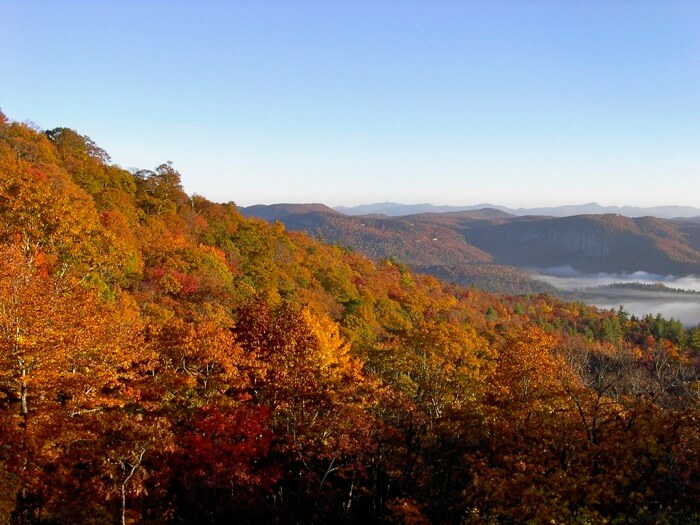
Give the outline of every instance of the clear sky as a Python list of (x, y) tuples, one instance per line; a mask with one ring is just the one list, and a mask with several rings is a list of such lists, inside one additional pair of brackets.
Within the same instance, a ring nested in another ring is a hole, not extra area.
[(169, 159), (180, 172), (186, 190), (219, 201), (234, 201), (242, 205), (279, 202), (322, 202), (334, 206), (386, 201), (533, 206), (596, 202), (609, 205), (700, 205), (700, 2), (602, 1), (331, 1), (64, 1), (0, 0), (0, 107), (12, 120), (31, 120), (44, 129), (67, 125), (90, 137), (124, 167), (152, 168)]

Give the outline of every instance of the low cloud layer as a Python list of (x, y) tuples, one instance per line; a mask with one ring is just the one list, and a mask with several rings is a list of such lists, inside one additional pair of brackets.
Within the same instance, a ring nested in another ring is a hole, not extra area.
[[(621, 304), (627, 312), (640, 317), (650, 314), (655, 315), (659, 313), (665, 317), (678, 319), (687, 326), (695, 326), (700, 324), (700, 296), (648, 290), (618, 290), (602, 288), (594, 291), (589, 290), (577, 297), (584, 302), (603, 309), (617, 309)], [(630, 273), (609, 273), (583, 274), (575, 270), (570, 266), (544, 269), (541, 274), (534, 274), (533, 278), (546, 282), (560, 290), (569, 292), (620, 283), (663, 284), (671, 288), (696, 291), (700, 291), (700, 277), (692, 275), (682, 276), (663, 276), (641, 271)]]
[(533, 278), (546, 282), (560, 290), (567, 291), (608, 285), (618, 283), (635, 283), (652, 284), (661, 283), (669, 287), (687, 290), (700, 291), (700, 277), (692, 275), (680, 276), (669, 275), (664, 276), (642, 271), (630, 273), (608, 273), (584, 274), (577, 271), (570, 266), (561, 266), (563, 267), (548, 268), (537, 274), (533, 275)]
[[(654, 316), (659, 313), (667, 319), (673, 318), (678, 320), (688, 327), (700, 325), (700, 301), (695, 302), (691, 301), (643, 300), (627, 300), (621, 301), (625, 311), (640, 318), (650, 314)], [(613, 309), (617, 310), (621, 302), (608, 299), (597, 298), (590, 301), (585, 301), (593, 306), (606, 310)]]

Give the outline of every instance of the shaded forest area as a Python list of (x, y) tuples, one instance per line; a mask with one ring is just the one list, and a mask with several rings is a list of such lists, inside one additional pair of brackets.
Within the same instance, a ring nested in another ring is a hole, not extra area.
[(66, 128), (43, 131), (0, 115), (0, 522), (23, 523), (383, 523), (700, 523), (700, 390), (699, 375), (700, 331), (659, 317), (640, 319), (553, 299), (549, 295), (505, 296), (449, 285), (390, 260), (374, 262), (358, 254), (258, 220), (242, 218), (233, 203), (219, 204), (183, 193), (178, 172), (169, 164), (133, 173), (112, 165), (108, 155), (88, 138)]

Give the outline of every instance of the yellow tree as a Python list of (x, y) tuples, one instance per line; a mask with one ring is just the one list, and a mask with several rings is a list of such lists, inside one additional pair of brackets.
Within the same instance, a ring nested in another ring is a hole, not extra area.
[(135, 315), (102, 305), (93, 292), (76, 286), (66, 291), (35, 267), (35, 258), (27, 257), (21, 247), (2, 245), (0, 261), (0, 390), (4, 399), (4, 421), (11, 431), (2, 437), (12, 454), (6, 466), (13, 473), (17, 499), (16, 513), (21, 521), (30, 520), (51, 497), (44, 479), (47, 466), (58, 462), (66, 444), (85, 437), (84, 417), (123, 406), (126, 401), (136, 395), (128, 377), (131, 370), (143, 357), (133, 351), (138, 348), (138, 322)]
[(46, 255), (46, 267), (52, 274), (69, 276), (111, 286), (118, 283), (125, 274), (138, 272), (138, 265), (132, 260), (134, 256), (133, 249), (102, 226), (92, 199), (72, 181), (68, 175), (54, 163), (33, 161), (18, 155), (10, 141), (0, 141), (0, 242), (13, 242), (18, 239), (24, 244), (27, 252), (40, 251)]
[(479, 521), (489, 514), (521, 522), (567, 521), (573, 519), (562, 495), (571, 485), (567, 472), (569, 460), (567, 456), (571, 442), (576, 437), (570, 435), (570, 415), (573, 409), (561, 381), (562, 375), (568, 373), (563, 359), (553, 353), (558, 339), (535, 326), (530, 326), (518, 334), (512, 334), (500, 350), (497, 365), (488, 381), (489, 385), (485, 399), (487, 418), (485, 445), (474, 457), (474, 478), (468, 496), (474, 509), (473, 520)]
[[(270, 423), (276, 434), (275, 449), (286, 465), (286, 474), (280, 481), (280, 494), (291, 501), (318, 498), (333, 491), (338, 497), (322, 499), (315, 509), (317, 513), (336, 505), (349, 510), (361, 475), (359, 463), (373, 429), (369, 410), (376, 401), (371, 394), (375, 384), (365, 377), (360, 363), (349, 355), (348, 347), (339, 335), (338, 326), (327, 317), (287, 304), (275, 313), (265, 303), (257, 302), (239, 312), (236, 328), (236, 338), (244, 352), (256, 356), (247, 371), (252, 401), (271, 408)], [(312, 519), (314, 515), (302, 514), (298, 519)], [(299, 506), (298, 511), (307, 513)]]

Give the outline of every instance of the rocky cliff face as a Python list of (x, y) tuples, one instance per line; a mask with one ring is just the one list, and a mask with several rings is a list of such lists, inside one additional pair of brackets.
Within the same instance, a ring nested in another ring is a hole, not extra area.
[(553, 228), (543, 231), (538, 230), (526, 231), (521, 236), (509, 235), (515, 242), (558, 250), (565, 254), (569, 254), (573, 256), (581, 256), (594, 259), (600, 259), (609, 256), (613, 250), (611, 244), (611, 239), (597, 232), (591, 231), (559, 230)]

